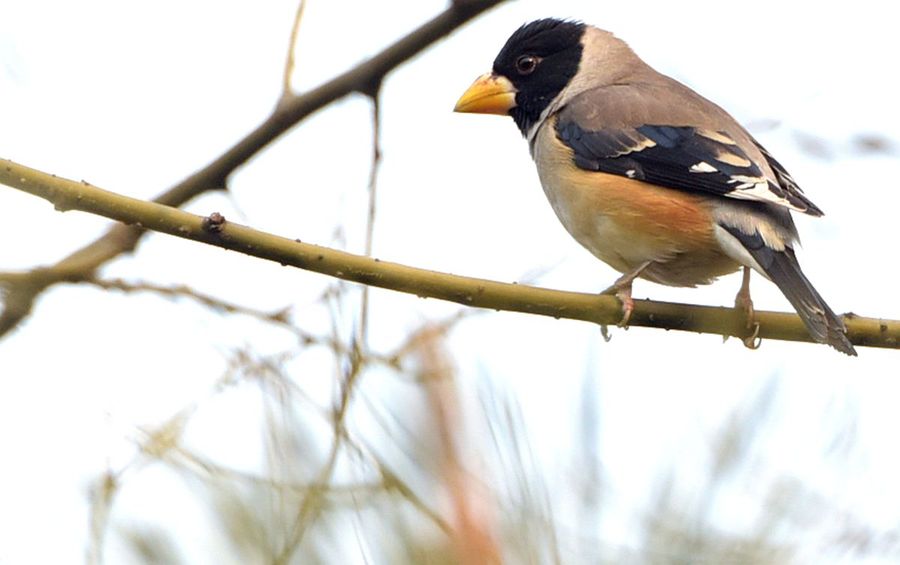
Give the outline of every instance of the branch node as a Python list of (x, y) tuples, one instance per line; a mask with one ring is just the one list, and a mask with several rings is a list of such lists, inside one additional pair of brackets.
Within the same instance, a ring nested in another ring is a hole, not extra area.
[(211, 214), (203, 218), (201, 225), (202, 229), (207, 232), (216, 234), (221, 233), (224, 228), (226, 221), (225, 217), (218, 212), (214, 212)]
[(367, 77), (365, 82), (361, 83), (357, 90), (360, 93), (371, 99), (374, 104), (378, 104), (378, 97), (383, 83), (384, 75), (377, 74)]

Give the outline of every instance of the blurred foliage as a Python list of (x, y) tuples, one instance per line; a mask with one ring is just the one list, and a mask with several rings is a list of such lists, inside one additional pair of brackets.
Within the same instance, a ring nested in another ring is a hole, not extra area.
[[(219, 312), (255, 315), (298, 336), (295, 349), (263, 356), (246, 349), (232, 352), (230, 366), (205, 398), (183, 408), (156, 429), (142, 431), (133, 460), (97, 479), (92, 498), (92, 542), (88, 561), (101, 562), (113, 543), (136, 563), (195, 563), (196, 533), (180, 531), (179, 521), (167, 523), (116, 515), (115, 503), (128, 488), (140, 488), (142, 474), (164, 470), (179, 480), (192, 500), (172, 496), (172, 507), (200, 506), (208, 561), (224, 563), (390, 563), (394, 564), (549, 563), (713, 563), (770, 564), (810, 562), (810, 556), (831, 555), (852, 560), (867, 555), (900, 556), (899, 534), (880, 532), (861, 523), (798, 480), (786, 477), (763, 483), (755, 474), (766, 465), (760, 446), (773, 431), (767, 422), (777, 392), (773, 383), (727, 420), (710, 442), (705, 483), (663, 472), (646, 509), (634, 518), (630, 539), (610, 539), (603, 526), (610, 519), (622, 520), (604, 502), (614, 495), (604, 480), (595, 397), (596, 373), (588, 366), (583, 403), (572, 417), (581, 447), (566, 465), (575, 479), (562, 490), (544, 479), (542, 466), (534, 460), (518, 404), (491, 384), (490, 374), (479, 380), (477, 397), (459, 394), (460, 379), (471, 381), (471, 375), (458, 375), (445, 340), (467, 314), (424, 324), (393, 351), (371, 352), (360, 342), (357, 329), (320, 336), (301, 329), (286, 310), (274, 314), (256, 313), (200, 295), (196, 299)], [(236, 415), (259, 434), (262, 457), (242, 468), (220, 462), (189, 435), (206, 406), (237, 392), (241, 404), (256, 406)], [(335, 382), (329, 403), (321, 404), (309, 388), (309, 374), (298, 361), (310, 350), (327, 350)], [(336, 318), (351, 312), (359, 296), (339, 282), (321, 297)], [(740, 520), (723, 511), (729, 500), (751, 490), (757, 498)], [(847, 451), (853, 427), (848, 415), (848, 426), (837, 432), (832, 448)], [(393, 381), (404, 394), (384, 387)], [(190, 289), (179, 288), (176, 293), (192, 297)]]

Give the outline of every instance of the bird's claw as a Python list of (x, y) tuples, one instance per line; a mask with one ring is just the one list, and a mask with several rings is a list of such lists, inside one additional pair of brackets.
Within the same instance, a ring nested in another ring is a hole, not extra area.
[[(745, 347), (752, 350), (755, 350), (759, 348), (762, 342), (762, 338), (758, 336), (760, 329), (760, 325), (757, 321), (752, 323), (753, 333), (746, 337), (742, 338), (742, 341)], [(748, 328), (752, 326), (748, 326)]]
[(627, 293), (621, 292), (621, 291), (615, 295), (622, 303), (623, 315), (617, 326), (626, 330), (629, 326), (629, 322), (634, 308), (634, 301), (631, 296), (630, 287)]
[(607, 325), (605, 324), (600, 325), (601, 330), (601, 334), (605, 342), (610, 342), (612, 338), (611, 334), (609, 333), (609, 329)]
[(622, 317), (617, 324), (618, 327), (625, 329), (629, 328), (629, 323), (634, 307), (634, 301), (632, 297), (632, 292), (630, 280), (626, 287), (615, 284), (602, 292), (601, 294), (610, 295), (614, 295), (622, 304)]

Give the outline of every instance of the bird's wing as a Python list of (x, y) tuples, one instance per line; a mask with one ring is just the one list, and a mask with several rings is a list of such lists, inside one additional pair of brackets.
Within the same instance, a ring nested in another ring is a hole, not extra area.
[(672, 80), (679, 88), (659, 88), (655, 85), (633, 85), (606, 87), (588, 91), (577, 96), (558, 112), (554, 126), (559, 139), (572, 150), (575, 164), (582, 169), (620, 175), (675, 189), (702, 192), (725, 197), (770, 203), (815, 216), (822, 216), (822, 211), (806, 197), (785, 169), (723, 110)]

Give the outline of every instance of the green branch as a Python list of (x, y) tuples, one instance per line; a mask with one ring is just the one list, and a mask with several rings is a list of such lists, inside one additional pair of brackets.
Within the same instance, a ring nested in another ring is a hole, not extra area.
[[(206, 217), (197, 216), (172, 207), (119, 195), (90, 185), (60, 178), (8, 161), (0, 162), (0, 183), (46, 199), (60, 211), (78, 210), (106, 217), (126, 224), (197, 241), (283, 264), (359, 283), (427, 297), (442, 299), (473, 307), (520, 312), (613, 325), (621, 319), (621, 308), (617, 299), (610, 296), (560, 291), (434, 272), (353, 254), (277, 236), (227, 221), (216, 213)], [(745, 338), (747, 333), (743, 315), (731, 308), (715, 307), (637, 300), (629, 325), (708, 333)], [(850, 341), (859, 346), (900, 348), (900, 321), (845, 315)], [(760, 325), (758, 338), (810, 342), (811, 338), (797, 315), (787, 313), (756, 311), (756, 320)], [(9, 284), (11, 278), (52, 276), (65, 281), (72, 273), (54, 272), (52, 268), (15, 275), (0, 275), (0, 284)]]

